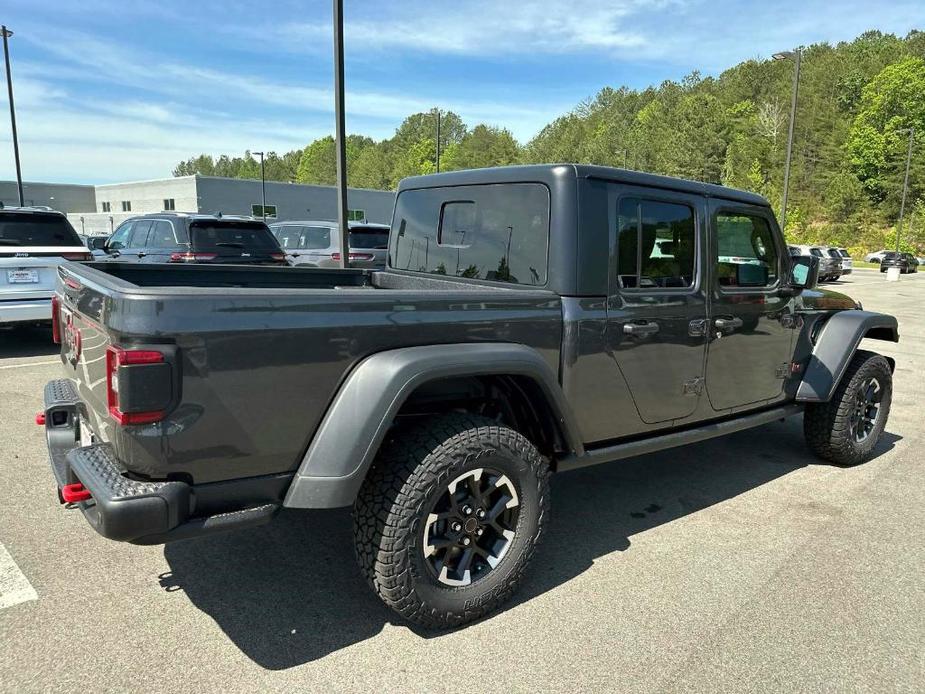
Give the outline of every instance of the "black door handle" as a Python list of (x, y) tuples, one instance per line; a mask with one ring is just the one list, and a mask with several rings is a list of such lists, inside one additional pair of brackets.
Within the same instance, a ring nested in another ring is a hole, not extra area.
[(741, 318), (717, 318), (714, 323), (715, 327), (720, 330), (742, 328), (743, 322)]
[(145, 257), (146, 255), (147, 254), (143, 252), (139, 252), (138, 255), (139, 258)]
[(623, 332), (626, 334), (641, 336), (642, 335), (656, 334), (659, 330), (659, 325), (654, 322), (645, 322), (643, 323), (627, 323), (623, 325)]

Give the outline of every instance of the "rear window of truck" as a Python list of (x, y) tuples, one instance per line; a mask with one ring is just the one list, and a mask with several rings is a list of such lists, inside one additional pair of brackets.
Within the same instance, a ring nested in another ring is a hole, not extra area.
[(538, 286), (546, 285), (550, 203), (548, 189), (540, 183), (519, 183), (515, 184), (490, 184), (406, 190), (398, 195), (389, 245), (388, 267), (427, 273)]
[(0, 213), (0, 247), (15, 247), (56, 246), (70, 247), (83, 245), (79, 237), (65, 217), (58, 215)]
[(272, 252), (279, 250), (279, 244), (267, 226), (259, 223), (236, 223), (192, 222), (190, 226), (191, 247), (196, 251), (209, 251), (220, 252), (224, 251), (247, 250)]

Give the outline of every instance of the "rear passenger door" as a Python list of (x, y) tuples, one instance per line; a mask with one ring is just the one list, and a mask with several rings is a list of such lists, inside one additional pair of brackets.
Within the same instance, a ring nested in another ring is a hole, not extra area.
[(704, 199), (698, 196), (615, 185), (611, 210), (616, 222), (611, 232), (611, 262), (607, 325), (607, 340), (613, 360), (632, 394), (639, 416), (645, 423), (669, 426), (692, 415), (696, 409), (702, 388), (706, 339), (705, 330), (707, 309), (702, 277), (703, 257)]

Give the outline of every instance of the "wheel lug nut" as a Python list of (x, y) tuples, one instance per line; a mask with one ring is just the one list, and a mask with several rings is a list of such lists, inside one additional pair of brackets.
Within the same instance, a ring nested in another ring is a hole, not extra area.
[(481, 537), (484, 531), (484, 529), (482, 528), (478, 528), (476, 532), (477, 536)]
[(484, 519), (486, 515), (486, 513), (484, 509), (479, 509), (476, 514), (479, 519)]
[(472, 507), (468, 505), (465, 505), (462, 510), (465, 515), (470, 515), (472, 512)]
[(453, 522), (451, 527), (453, 531), (458, 532), (460, 531), (462, 527), (460, 523), (458, 522)]
[(468, 537), (464, 537), (466, 538), (463, 538), (462, 542), (464, 546), (467, 546), (471, 544), (471, 539)]

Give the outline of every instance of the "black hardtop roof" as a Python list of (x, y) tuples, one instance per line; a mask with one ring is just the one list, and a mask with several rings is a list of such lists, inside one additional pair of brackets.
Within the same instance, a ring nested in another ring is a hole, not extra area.
[(573, 178), (595, 178), (636, 185), (671, 190), (736, 201), (754, 205), (769, 206), (767, 199), (758, 194), (718, 185), (659, 175), (604, 166), (581, 164), (540, 164), (463, 170), (405, 178), (399, 183), (398, 192), (409, 189), (448, 186), (456, 186), (491, 183), (540, 182), (550, 182), (554, 179)]

